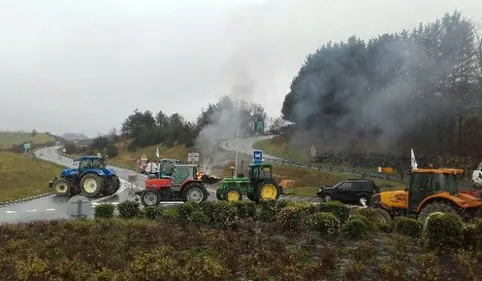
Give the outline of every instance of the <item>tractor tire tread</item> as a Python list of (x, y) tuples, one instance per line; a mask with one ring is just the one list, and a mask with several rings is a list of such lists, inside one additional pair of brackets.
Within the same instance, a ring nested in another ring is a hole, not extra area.
[[(89, 173), (82, 176), (80, 183), (80, 185), (81, 195), (92, 198), (94, 197), (98, 197), (100, 194), (104, 189), (104, 179), (98, 175), (93, 173)], [(83, 189), (84, 183), (86, 178), (94, 178), (96, 181), (98, 185), (98, 189), (93, 193), (89, 193), (85, 192), (84, 187)]]

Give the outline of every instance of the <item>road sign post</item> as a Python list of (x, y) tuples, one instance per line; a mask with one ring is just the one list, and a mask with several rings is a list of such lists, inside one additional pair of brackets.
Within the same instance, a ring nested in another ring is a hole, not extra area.
[(69, 216), (73, 218), (86, 218), (91, 214), (92, 210), (91, 202), (90, 201), (87, 197), (79, 195), (78, 195), (71, 198), (68, 203), (67, 210)]
[(255, 150), (253, 153), (253, 163), (257, 164), (262, 163), (263, 155), (263, 151), (261, 150)]

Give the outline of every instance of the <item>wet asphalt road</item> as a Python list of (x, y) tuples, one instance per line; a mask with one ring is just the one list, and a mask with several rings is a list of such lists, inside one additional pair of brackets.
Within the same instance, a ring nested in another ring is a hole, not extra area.
[[(67, 211), (67, 205), (70, 197), (61, 197), (53, 195), (48, 196), (28, 201), (0, 207), (0, 223), (11, 222), (25, 222), (33, 220), (60, 219), (69, 218)], [(134, 200), (135, 198), (133, 191), (139, 188), (143, 190), (146, 176), (139, 174), (134, 171), (112, 166), (107, 166), (115, 170), (121, 180), (121, 187), (117, 193), (112, 196), (92, 199), (91, 204), (92, 207), (102, 202), (109, 202), (115, 204), (128, 200)], [(48, 161), (53, 162), (66, 167), (75, 167), (72, 159), (60, 155), (58, 152), (59, 147), (50, 147), (37, 150), (35, 153), (38, 158)], [(137, 175), (137, 180), (134, 184), (134, 186), (127, 182), (129, 175)], [(215, 193), (210, 189), (208, 200), (216, 200)], [(163, 201), (164, 205), (173, 205)], [(49, 184), (47, 182), (38, 184)]]
[[(63, 219), (69, 218), (67, 207), (70, 197), (60, 197), (52, 195), (21, 203), (0, 207), (0, 223), (12, 223), (25, 222), (34, 220)], [(121, 187), (117, 193), (112, 196), (100, 198), (92, 199), (91, 204), (92, 207), (102, 202), (108, 202), (113, 204), (117, 204), (126, 200), (134, 200), (135, 198), (133, 191), (139, 189), (143, 189), (146, 176), (138, 173), (134, 171), (113, 166), (106, 166), (115, 170), (121, 180)], [(230, 140), (222, 143), (221, 147), (226, 150), (231, 151), (235, 151), (237, 147), (239, 152), (248, 155), (252, 155), (253, 150), (252, 145), (258, 141), (272, 137), (273, 136), (257, 136), (254, 137), (237, 140)], [(48, 161), (53, 162), (66, 167), (75, 167), (73, 160), (63, 156), (58, 153), (59, 147), (50, 147), (37, 150), (35, 153), (38, 158)], [(306, 202), (319, 202), (319, 199), (314, 198), (286, 195), (279, 198), (281, 199)], [(217, 201), (214, 189), (208, 188), (209, 194), (208, 201)], [(130, 175), (134, 176), (137, 175), (137, 180), (132, 186), (128, 181)], [(169, 206), (177, 203), (161, 202), (163, 206)], [(280, 159), (269, 155), (263, 155), (266, 157)], [(93, 217), (93, 209), (89, 217)], [(49, 183), (38, 183), (47, 185)]]

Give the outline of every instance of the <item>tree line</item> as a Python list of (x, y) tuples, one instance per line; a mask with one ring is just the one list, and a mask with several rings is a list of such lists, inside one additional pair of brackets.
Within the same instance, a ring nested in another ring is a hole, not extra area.
[(161, 143), (168, 146), (172, 146), (181, 144), (190, 147), (195, 146), (197, 137), (200, 131), (207, 126), (215, 125), (228, 115), (239, 117), (241, 127), (246, 134), (251, 134), (255, 131), (254, 124), (257, 120), (265, 120), (266, 118), (264, 107), (257, 103), (245, 101), (236, 101), (227, 96), (223, 96), (217, 102), (208, 104), (207, 108), (203, 108), (201, 113), (195, 121), (187, 121), (180, 113), (167, 114), (161, 110), (155, 114), (148, 110), (143, 112), (136, 110), (126, 118), (121, 127), (121, 137), (131, 140), (127, 149), (134, 150), (139, 147), (144, 147)]
[(375, 149), (386, 149), (405, 152), (412, 146), (425, 153), (482, 154), (479, 144), (482, 139), (481, 121), (482, 89), (482, 44), (475, 29), (475, 24), (456, 11), (428, 24), (421, 24), (413, 29), (389, 34), (382, 34), (365, 42), (354, 35), (345, 42), (334, 43), (330, 41), (308, 56), (292, 81), (289, 92), (285, 97), (281, 111), (283, 118), (296, 123), (297, 135), (310, 140), (336, 140), (337, 147), (352, 148), (362, 140), (374, 144)]

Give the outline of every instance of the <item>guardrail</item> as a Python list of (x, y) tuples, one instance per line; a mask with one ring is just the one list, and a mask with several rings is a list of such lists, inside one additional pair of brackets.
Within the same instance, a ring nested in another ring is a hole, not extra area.
[[(333, 172), (339, 172), (352, 175), (356, 175), (362, 177), (369, 177), (390, 180), (405, 184), (409, 182), (400, 179), (400, 178), (390, 175), (376, 172), (362, 171), (354, 169), (342, 167), (335, 167), (327, 165), (314, 165), (310, 163), (301, 162), (277, 158), (267, 157), (263, 157), (266, 161), (299, 167), (307, 168), (317, 170), (321, 170)], [(224, 148), (222, 144), (219, 144), (220, 148), (225, 151), (231, 151)], [(239, 152), (240, 154), (252, 156), (246, 153)]]

